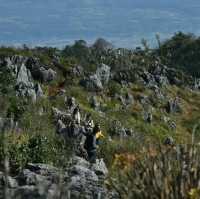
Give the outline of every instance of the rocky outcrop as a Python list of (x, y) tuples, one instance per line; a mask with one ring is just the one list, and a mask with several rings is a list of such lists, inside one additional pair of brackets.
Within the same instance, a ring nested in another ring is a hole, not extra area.
[(42, 82), (49, 82), (55, 79), (57, 74), (56, 73), (55, 71), (47, 66), (44, 65), (40, 63), (39, 59), (35, 58), (28, 58), (26, 62), (26, 65), (29, 70), (30, 70), (32, 75), (34, 79), (39, 80)]
[(42, 66), (41, 65), (37, 59), (20, 56), (13, 56), (9, 57), (1, 58), (0, 65), (6, 67), (11, 76), (13, 77), (15, 81), (15, 85), (14, 85), (16, 92), (17, 95), (21, 97), (26, 97), (30, 98), (34, 103), (38, 98), (43, 96), (43, 92), (39, 83), (35, 83), (33, 79), (41, 79), (39, 78), (40, 76), (43, 81), (50, 81), (54, 79), (56, 74), (56, 72), (51, 69), (46, 69)]
[[(81, 198), (86, 199), (102, 199), (109, 198), (108, 190), (104, 187), (104, 182), (108, 173), (108, 171), (103, 160), (97, 160), (96, 164), (90, 165), (90, 163), (83, 159), (75, 156), (71, 160), (69, 165), (66, 169), (60, 170), (52, 166), (43, 164), (29, 164), (16, 176), (9, 176), (5, 177), (3, 172), (0, 172), (0, 188), (4, 187), (7, 183), (7, 191), (8, 197), (12, 199), (16, 198), (25, 199), (29, 198), (34, 199), (41, 199), (70, 198), (77, 199)], [(2, 191), (4, 189), (0, 189)]]
[(81, 85), (87, 89), (89, 91), (94, 91), (98, 92), (103, 90), (103, 86), (102, 83), (96, 74), (94, 75), (92, 75), (87, 78), (86, 78), (81, 81)]
[(96, 73), (86, 78), (81, 81), (81, 85), (87, 89), (87, 90), (92, 91), (99, 92), (97, 91), (102, 91), (109, 81), (110, 79), (111, 74), (110, 69), (111, 71), (110, 67), (104, 64), (101, 65), (101, 66), (97, 68)]
[(155, 86), (160, 87), (166, 86), (170, 84), (171, 85), (183, 86), (187, 85), (191, 87), (195, 84), (197, 88), (198, 87), (198, 83), (194, 84), (194, 81), (192, 77), (186, 75), (181, 71), (177, 70), (173, 68), (170, 68), (164, 65), (159, 65), (157, 62), (155, 65), (149, 66), (149, 68), (133, 66), (120, 68), (114, 71), (112, 78), (114, 80), (121, 84), (127, 85), (129, 83), (141, 83), (147, 87), (150, 88), (154, 88)]

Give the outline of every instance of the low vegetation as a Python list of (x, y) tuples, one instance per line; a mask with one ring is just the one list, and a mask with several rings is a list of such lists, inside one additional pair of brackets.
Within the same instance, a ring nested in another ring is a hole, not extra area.
[[(5, 70), (1, 70), (0, 79), (0, 117), (12, 117), (21, 128), (19, 132), (11, 131), (5, 129), (0, 138), (0, 167), (3, 169), (5, 157), (9, 159), (10, 171), (14, 173), (19, 172), (28, 162), (49, 164), (64, 168), (73, 152), (73, 142), (65, 140), (55, 133), (55, 125), (52, 115), (52, 107), (56, 107), (65, 110), (64, 96), (57, 95), (61, 86), (65, 91), (65, 96), (74, 96), (79, 104), (82, 116), (90, 112), (95, 121), (100, 123), (105, 137), (98, 152), (99, 157), (103, 157), (109, 169), (109, 178), (107, 182), (108, 187), (114, 189), (121, 198), (162, 199), (186, 198), (197, 199), (200, 193), (199, 169), (199, 147), (200, 129), (198, 125), (200, 121), (200, 93), (185, 87), (170, 85), (160, 88), (167, 98), (174, 98), (178, 96), (181, 100), (181, 112), (170, 114), (165, 111), (166, 102), (156, 98), (153, 90), (136, 82), (125, 86), (113, 80), (99, 93), (90, 92), (79, 85), (80, 77), (69, 75), (72, 68), (78, 65), (83, 66), (85, 75), (91, 74), (99, 64), (104, 63), (109, 65), (114, 70), (132, 66), (148, 68), (156, 60), (171, 67), (183, 70), (196, 78), (200, 75), (199, 60), (198, 55), (200, 47), (199, 38), (192, 35), (177, 33), (169, 40), (159, 44), (159, 49), (148, 49), (143, 40), (144, 48), (129, 50), (123, 49), (123, 54), (119, 55), (117, 50), (108, 51), (99, 46), (88, 47), (85, 41), (76, 41), (73, 46), (67, 46), (62, 50), (54, 48), (42, 48), (38, 47), (31, 49), (26, 46), (20, 48), (0, 47), (0, 56), (5, 57), (15, 55), (20, 55), (30, 57), (37, 57), (43, 64), (51, 67), (58, 73), (59, 78), (51, 83), (43, 83), (42, 87), (44, 94), (43, 98), (34, 103), (29, 100), (17, 97), (12, 86), (12, 80)], [(113, 123), (116, 119), (126, 128), (133, 128), (134, 137), (120, 138), (112, 134)], [(153, 118), (150, 124), (144, 121), (144, 109), (139, 100), (144, 96), (149, 96)], [(128, 107), (124, 107), (116, 95), (124, 95), (131, 92), (135, 102)], [(97, 111), (91, 107), (89, 100), (95, 94), (101, 105), (101, 111)], [(173, 138), (177, 147), (163, 147), (163, 141), (169, 136)], [(172, 129), (162, 118), (164, 117), (176, 123), (176, 128)], [(195, 126), (195, 134), (193, 129)]]

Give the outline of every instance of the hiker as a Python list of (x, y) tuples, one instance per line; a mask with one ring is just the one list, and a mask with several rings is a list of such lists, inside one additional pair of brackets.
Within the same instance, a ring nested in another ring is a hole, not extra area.
[(80, 125), (81, 120), (80, 109), (78, 105), (77, 105), (75, 109), (73, 111), (72, 117), (74, 121), (74, 123)]
[(84, 140), (82, 141), (82, 145), (84, 149), (87, 153), (87, 159), (88, 159), (90, 163), (95, 163), (96, 161), (96, 155), (99, 142), (102, 137), (104, 137), (101, 131), (99, 123), (98, 125), (97, 123), (94, 127), (92, 132), (90, 133), (86, 133), (85, 136)]

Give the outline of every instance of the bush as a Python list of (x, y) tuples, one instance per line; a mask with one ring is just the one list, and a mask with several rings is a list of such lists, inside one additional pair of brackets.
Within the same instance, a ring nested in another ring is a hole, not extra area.
[(9, 159), (10, 165), (13, 171), (17, 171), (25, 167), (26, 164), (30, 162), (33, 163), (41, 163), (52, 164), (56, 166), (63, 167), (67, 166), (68, 157), (70, 156), (71, 148), (70, 143), (66, 144), (64, 140), (57, 136), (47, 136), (40, 134), (36, 134), (30, 135), (26, 133), (22, 133), (19, 135), (12, 133), (8, 133), (5, 137), (1, 136), (0, 147), (0, 154), (1, 166), (3, 166), (3, 161), (6, 156)]

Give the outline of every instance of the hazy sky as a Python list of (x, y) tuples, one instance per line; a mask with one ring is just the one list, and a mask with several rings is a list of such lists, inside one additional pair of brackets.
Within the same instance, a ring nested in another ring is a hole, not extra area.
[(155, 41), (155, 34), (159, 32), (162, 39), (167, 38), (175, 32), (179, 31), (190, 32), (200, 34), (200, 0), (0, 0), (0, 45), (4, 44), (11, 45), (24, 43), (34, 45), (52, 45), (63, 46), (71, 42), (76, 39), (83, 39), (92, 41), (98, 37), (103, 37), (108, 39), (118, 46), (133, 47), (139, 44), (142, 38), (146, 38), (152, 45)]

